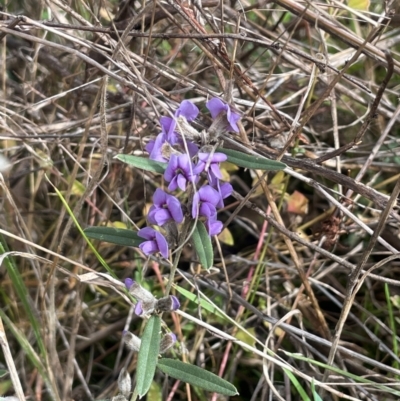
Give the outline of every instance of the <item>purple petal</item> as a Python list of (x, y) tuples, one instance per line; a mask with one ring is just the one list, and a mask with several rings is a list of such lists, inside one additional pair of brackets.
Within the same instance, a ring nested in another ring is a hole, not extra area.
[(178, 165), (185, 173), (189, 175), (191, 172), (191, 168), (192, 164), (190, 159), (189, 159), (188, 155), (184, 154), (178, 156)]
[(135, 307), (135, 310), (134, 311), (137, 316), (141, 316), (143, 314), (142, 301), (138, 301)]
[(194, 120), (197, 116), (199, 113), (199, 109), (191, 102), (187, 100), (183, 100), (175, 113), (176, 118), (177, 117), (182, 116), (186, 118), (189, 122)]
[(160, 118), (160, 123), (162, 128), (162, 132), (167, 135), (170, 131), (172, 128), (172, 132), (174, 130), (176, 125), (176, 121), (170, 117), (164, 116)]
[(217, 205), (220, 199), (220, 196), (217, 190), (216, 190), (209, 185), (206, 185), (199, 190), (200, 198), (202, 202), (206, 202), (210, 203), (215, 206), (216, 205)]
[(178, 187), (177, 181), (178, 177), (176, 175), (171, 181), (168, 187), (169, 190), (171, 191), (175, 191)]
[(224, 184), (220, 185), (220, 194), (222, 199), (224, 199), (231, 195), (233, 191), (233, 188), (231, 184), (229, 183), (222, 183)]
[(186, 189), (187, 179), (181, 174), (180, 173), (177, 177), (177, 184), (179, 188), (183, 191), (187, 190)]
[(199, 149), (197, 145), (194, 143), (190, 141), (186, 141), (188, 151), (191, 158), (192, 158), (197, 154)]
[(162, 127), (162, 129), (166, 136), (166, 141), (170, 143), (171, 145), (175, 145), (180, 139), (180, 135), (177, 135), (175, 131), (176, 125), (176, 120), (170, 117), (165, 117), (165, 116), (160, 118), (160, 122)]
[(194, 174), (198, 174), (197, 175), (202, 173), (205, 169), (206, 163), (203, 161), (199, 161), (197, 165), (194, 167), (193, 172)]
[(161, 233), (157, 232), (156, 233), (156, 241), (158, 248), (159, 251), (164, 258), (168, 258), (169, 255), (168, 250), (168, 244), (165, 238)]
[(168, 194), (166, 192), (159, 188), (157, 188), (153, 196), (153, 204), (159, 207), (166, 203), (167, 198)]
[[(211, 163), (219, 163), (223, 162), (227, 160), (227, 155), (217, 152), (213, 154), (211, 158)], [(211, 153), (199, 152), (198, 154), (199, 160), (203, 160), (206, 164), (210, 158)]]
[(175, 311), (180, 308), (180, 303), (177, 297), (173, 295), (170, 296), (170, 297), (172, 300), (172, 306), (171, 310)]
[(162, 154), (162, 147), (163, 145), (166, 141), (165, 135), (161, 132), (156, 138), (156, 139), (150, 153), (149, 158), (151, 160), (159, 161), (164, 162), (166, 161)]
[(145, 147), (145, 149), (149, 154), (151, 153), (153, 149), (155, 144), (155, 140), (150, 140)]
[(173, 178), (174, 178), (176, 173), (175, 172), (178, 167), (178, 156), (174, 154), (172, 154), (167, 167), (164, 173), (164, 177), (167, 182), (171, 182)]
[(216, 178), (222, 179), (222, 174), (219, 168), (218, 164), (213, 163), (210, 165), (210, 169), (209, 174), (211, 174), (213, 175), (213, 179)]
[(206, 224), (206, 227), (210, 236), (217, 235), (221, 232), (223, 227), (223, 223), (221, 221), (209, 219)]
[(171, 215), (175, 222), (180, 223), (183, 221), (183, 214), (180, 202), (179, 201), (176, 197), (172, 196), (168, 197), (167, 202), (168, 209)]
[(229, 107), (229, 106), (217, 98), (211, 98), (206, 104), (207, 109), (209, 110), (213, 119), (215, 119), (221, 112), (226, 111)]
[(152, 205), (149, 210), (147, 217), (147, 219), (148, 223), (154, 225), (158, 225), (156, 218), (156, 214), (159, 209), (159, 208), (154, 205)]
[(149, 227), (145, 227), (145, 228), (139, 230), (137, 234), (138, 234), (139, 237), (149, 240), (153, 240), (155, 237), (155, 232), (156, 232), (153, 228)]
[(239, 128), (237, 124), (240, 118), (240, 115), (234, 112), (228, 107), (227, 114), (227, 119), (229, 123), (231, 130), (238, 133), (239, 132)]
[(208, 217), (216, 215), (217, 212), (215, 206), (209, 203), (202, 203), (199, 210), (199, 215), (203, 216)]
[(126, 288), (129, 290), (134, 283), (134, 280), (130, 278), (126, 278), (124, 281)]
[(155, 219), (157, 225), (162, 226), (170, 220), (171, 220), (171, 213), (166, 209), (158, 209), (154, 214), (154, 221)]
[(159, 251), (156, 241), (145, 241), (139, 245), (139, 247), (145, 255), (148, 255), (153, 254)]

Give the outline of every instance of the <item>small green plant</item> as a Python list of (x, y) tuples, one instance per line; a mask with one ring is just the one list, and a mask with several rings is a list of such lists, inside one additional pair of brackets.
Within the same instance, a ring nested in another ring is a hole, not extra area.
[[(193, 245), (201, 265), (204, 269), (210, 269), (213, 265), (213, 248), (211, 238), (222, 231), (223, 223), (217, 219), (217, 209), (224, 207), (224, 199), (231, 195), (233, 189), (230, 183), (221, 181), (222, 175), (218, 164), (224, 161), (228, 161), (238, 166), (254, 169), (269, 170), (281, 170), (287, 166), (283, 163), (270, 160), (263, 157), (256, 157), (240, 152), (211, 145), (211, 141), (218, 142), (219, 133), (226, 131), (238, 131), (237, 121), (241, 118), (228, 104), (214, 97), (207, 104), (214, 121), (207, 132), (198, 132), (190, 124), (197, 116), (199, 111), (193, 103), (185, 99), (172, 117), (161, 117), (162, 132), (145, 146), (150, 158), (127, 155), (116, 155), (117, 159), (134, 167), (161, 174), (168, 185), (168, 192), (158, 188), (155, 192), (152, 205), (146, 218), (150, 225), (135, 232), (130, 230), (105, 227), (89, 227), (84, 231), (87, 237), (126, 246), (139, 247), (145, 255), (159, 254), (171, 264), (171, 272), (165, 298), (157, 300), (153, 295), (131, 279), (125, 281), (126, 286), (131, 295), (137, 299), (135, 313), (148, 319), (142, 338), (140, 339), (128, 332), (124, 341), (130, 349), (138, 352), (136, 383), (131, 400), (142, 397), (148, 392), (157, 369), (174, 378), (209, 391), (231, 396), (237, 394), (237, 390), (232, 384), (210, 372), (193, 365), (172, 359), (164, 358), (159, 359), (159, 355), (164, 353), (175, 344), (176, 338), (171, 332), (161, 338), (161, 312), (174, 311), (180, 306), (177, 297), (167, 295), (173, 283), (175, 270), (178, 264), (182, 247), (190, 240)], [(119, 383), (120, 393), (114, 401), (127, 399), (131, 391), (131, 378), (123, 371), (120, 376)]]

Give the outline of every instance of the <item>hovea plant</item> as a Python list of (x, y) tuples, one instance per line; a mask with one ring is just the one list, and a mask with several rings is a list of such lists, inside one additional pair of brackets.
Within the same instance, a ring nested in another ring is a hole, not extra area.
[[(162, 312), (175, 311), (180, 306), (177, 298), (168, 294), (172, 284), (182, 248), (188, 241), (192, 243), (202, 267), (208, 270), (213, 264), (213, 249), (211, 237), (220, 234), (224, 225), (218, 218), (218, 210), (224, 207), (224, 202), (231, 194), (233, 189), (230, 183), (222, 181), (220, 163), (228, 161), (242, 167), (266, 170), (280, 170), (287, 167), (282, 163), (228, 149), (218, 148), (210, 143), (218, 141), (219, 133), (228, 131), (239, 132), (240, 115), (221, 99), (213, 98), (205, 104), (212, 116), (213, 122), (207, 131), (199, 132), (191, 125), (199, 113), (198, 107), (187, 99), (182, 102), (172, 117), (161, 117), (160, 121), (161, 131), (154, 140), (149, 141), (145, 147), (149, 157), (139, 157), (131, 155), (116, 155), (117, 159), (134, 167), (162, 174), (167, 188), (158, 188), (153, 195), (153, 203), (148, 212), (147, 218), (148, 226), (142, 228), (137, 232), (106, 227), (89, 227), (84, 231), (88, 237), (127, 246), (137, 247), (146, 255), (158, 255), (171, 261), (170, 281), (164, 298), (157, 299), (148, 291), (128, 278), (125, 283), (128, 291), (136, 300), (135, 313), (148, 319), (142, 338), (138, 338), (131, 333), (125, 333), (125, 343), (129, 349), (138, 351), (138, 365), (136, 377), (136, 386), (131, 399), (145, 395), (149, 389), (157, 368), (172, 377), (211, 391), (234, 396), (237, 392), (234, 386), (210, 372), (174, 359), (162, 358), (158, 356), (172, 347), (177, 338), (170, 332), (161, 337), (161, 316)], [(120, 399), (126, 399), (130, 389), (131, 383), (124, 372), (120, 377)]]

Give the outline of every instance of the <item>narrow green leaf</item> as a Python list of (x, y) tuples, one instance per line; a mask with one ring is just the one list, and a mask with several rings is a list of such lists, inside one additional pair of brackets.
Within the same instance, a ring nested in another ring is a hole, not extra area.
[(136, 379), (136, 391), (140, 398), (146, 394), (149, 390), (153, 380), (157, 364), (160, 344), (161, 332), (161, 320), (159, 316), (154, 315), (149, 318), (141, 338), (141, 344), (138, 355)]
[(132, 155), (119, 154), (113, 157), (125, 163), (138, 168), (148, 171), (150, 171), (162, 174), (164, 173), (167, 166), (167, 163), (160, 162), (148, 159), (148, 158), (136, 156)]
[(208, 371), (194, 365), (182, 362), (181, 361), (167, 358), (161, 358), (156, 366), (163, 372), (174, 378), (204, 389), (208, 391), (217, 393), (229, 396), (233, 396), (238, 394), (237, 390), (231, 383)]
[[(26, 286), (22, 275), (21, 275), (16, 263), (12, 257), (5, 257), (4, 259), (5, 267), (20, 301), (24, 309), (40, 351), (40, 356), (42, 360), (47, 361), (47, 352), (42, 332), (43, 326), (43, 322), (38, 319), (39, 313), (32, 299)], [(0, 255), (2, 255), (9, 251), (7, 244), (2, 235), (0, 236)]]
[(268, 159), (262, 156), (257, 156), (243, 153), (235, 150), (222, 148), (218, 148), (217, 151), (226, 154), (228, 157), (227, 161), (238, 166), (251, 169), (257, 169), (261, 170), (274, 171), (281, 170), (287, 167), (284, 163)]
[(311, 388), (314, 400), (315, 401), (323, 401), (321, 397), (318, 394), (315, 388), (315, 384), (314, 379), (312, 379), (311, 384)]
[(200, 264), (206, 269), (210, 269), (213, 264), (213, 250), (212, 246), (211, 239), (204, 225), (201, 221), (197, 221), (197, 224), (192, 236), (194, 247), (199, 258)]
[(177, 285), (174, 285), (174, 288), (183, 296), (189, 300), (196, 303), (200, 305), (202, 309), (204, 309), (210, 312), (211, 313), (215, 314), (224, 319), (226, 319), (226, 316), (218, 311), (214, 306), (204, 299), (200, 297), (200, 298), (195, 294)]
[(296, 389), (300, 395), (302, 400), (305, 401), (311, 401), (306, 392), (303, 388), (300, 383), (296, 377), (292, 372), (287, 369), (283, 369), (293, 385)]
[(111, 227), (100, 227), (92, 226), (94, 227), (89, 227), (83, 230), (88, 238), (95, 239), (103, 241), (112, 243), (123, 246), (127, 246), (138, 247), (144, 240), (143, 238), (139, 237), (135, 231), (127, 229), (122, 229)]

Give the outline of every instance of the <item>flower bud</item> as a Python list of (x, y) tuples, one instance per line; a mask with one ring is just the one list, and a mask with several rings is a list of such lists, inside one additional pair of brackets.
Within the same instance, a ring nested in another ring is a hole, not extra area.
[(162, 298), (157, 301), (155, 309), (159, 312), (175, 311), (175, 310), (179, 309), (180, 305), (180, 303), (177, 297), (172, 295), (167, 297)]
[(176, 335), (173, 333), (167, 333), (161, 340), (160, 344), (160, 348), (159, 353), (162, 354), (164, 353), (172, 347), (176, 341)]
[(135, 335), (129, 332), (125, 332), (124, 334), (123, 332), (123, 338), (124, 342), (129, 349), (134, 351), (137, 352), (138, 352), (140, 348), (141, 342), (140, 338), (139, 338)]
[(124, 397), (128, 397), (132, 389), (131, 378), (129, 374), (125, 368), (123, 368), (120, 373), (118, 379), (118, 387), (120, 392)]
[(136, 282), (128, 277), (125, 281), (125, 284), (130, 294), (132, 294), (138, 301), (135, 307), (135, 314), (139, 316), (151, 314), (154, 311), (157, 300), (151, 293)]
[(150, 302), (140, 301), (136, 304), (135, 309), (135, 314), (138, 316), (146, 316), (150, 315), (154, 312), (157, 300), (154, 297)]

